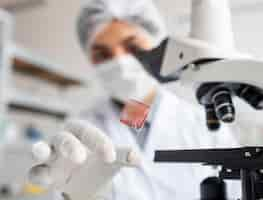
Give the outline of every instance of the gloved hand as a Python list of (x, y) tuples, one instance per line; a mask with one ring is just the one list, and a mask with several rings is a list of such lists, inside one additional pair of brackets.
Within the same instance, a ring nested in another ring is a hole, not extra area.
[[(105, 189), (108, 187), (113, 177), (119, 172), (122, 167), (135, 167), (140, 165), (140, 159), (137, 153), (130, 148), (115, 148), (110, 138), (102, 131), (86, 121), (75, 121), (68, 121), (65, 126), (64, 131), (54, 136), (51, 142), (50, 147), (51, 153), (47, 161), (34, 167), (30, 171), (29, 178), (32, 183), (47, 188), (54, 188), (62, 192), (65, 197), (69, 197), (71, 199), (95, 199), (107, 197), (108, 194), (104, 193)], [(42, 147), (36, 144), (33, 149), (34, 158), (42, 154)]]

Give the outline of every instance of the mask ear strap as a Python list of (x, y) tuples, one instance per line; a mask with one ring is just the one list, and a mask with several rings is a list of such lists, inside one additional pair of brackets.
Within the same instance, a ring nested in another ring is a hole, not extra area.
[(166, 50), (169, 40), (169, 38), (168, 38), (164, 40), (158, 47), (151, 50), (150, 51), (138, 50), (134, 53), (134, 55), (142, 64), (145, 70), (149, 73), (160, 82), (162, 83), (166, 83), (168, 82), (177, 80), (177, 78), (168, 76), (165, 77), (160, 74), (161, 69), (165, 55)]

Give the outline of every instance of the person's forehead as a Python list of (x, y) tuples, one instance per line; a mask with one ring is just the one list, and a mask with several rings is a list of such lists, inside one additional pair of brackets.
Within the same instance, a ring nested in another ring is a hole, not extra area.
[(112, 22), (106, 26), (99, 32), (97, 34), (94, 41), (94, 44), (99, 45), (107, 44), (110, 45), (116, 45), (124, 41), (128, 38), (134, 37), (135, 38), (140, 37), (144, 37), (142, 33), (138, 27), (135, 25), (127, 23), (129, 22), (118, 21), (114, 21)]

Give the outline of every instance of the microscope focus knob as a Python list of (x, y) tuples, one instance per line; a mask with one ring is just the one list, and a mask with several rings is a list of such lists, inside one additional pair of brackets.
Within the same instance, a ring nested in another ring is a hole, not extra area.
[(202, 181), (201, 185), (200, 186), (201, 200), (227, 200), (226, 195), (227, 197), (226, 190), (226, 186), (225, 182), (217, 177), (209, 177)]

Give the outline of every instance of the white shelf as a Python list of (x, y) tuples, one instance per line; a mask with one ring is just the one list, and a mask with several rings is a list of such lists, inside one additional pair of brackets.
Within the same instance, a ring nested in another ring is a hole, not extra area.
[(3, 8), (11, 10), (16, 9), (14, 10), (21, 8), (25, 8), (38, 5), (39, 4), (43, 4), (44, 2), (44, 0), (1, 0), (0, 3), (0, 7)]
[(48, 72), (51, 74), (57, 75), (58, 76), (63, 77), (66, 79), (76, 81), (83, 83), (86, 82), (86, 78), (82, 75), (80, 74), (68, 73), (64, 71), (62, 71), (60, 67), (61, 65), (51, 62), (47, 59), (44, 57), (38, 55), (34, 52), (33, 51), (19, 46), (14, 44), (13, 44), (9, 47), (9, 52), (12, 57), (16, 59), (22, 60), (24, 62), (29, 63), (35, 67)]
[(17, 91), (14, 89), (10, 89), (10, 92), (7, 97), (7, 104), (10, 105), (10, 104), (39, 110), (43, 112), (54, 113), (54, 115), (57, 113), (66, 115), (70, 115), (72, 109), (72, 105), (68, 104), (65, 102), (59, 101), (45, 97), (37, 96), (33, 96), (32, 94), (28, 94)]
[[(63, 70), (62, 65), (55, 63), (51, 60), (43, 56), (39, 55), (36, 51), (21, 47), (13, 42), (13, 30), (14, 26), (12, 17), (7, 13), (0, 10), (0, 22), (4, 21), (4, 28), (0, 30), (0, 34), (4, 34), (1, 50), (3, 58), (2, 60), (1, 71), (2, 76), (1, 83), (2, 91), (1, 95), (3, 111), (7, 117), (11, 110), (12, 114), (23, 112), (35, 113), (52, 117), (55, 117), (60, 119), (71, 115), (78, 105), (78, 103), (68, 101), (64, 96), (64, 92), (67, 92), (67, 89), (76, 87), (77, 88), (87, 84), (88, 82), (82, 74), (68, 73)], [(32, 88), (23, 88), (24, 85), (15, 85), (16, 81), (11, 79), (16, 78), (25, 83), (32, 84), (40, 83), (40, 85)], [(42, 90), (42, 93), (34, 93), (34, 91), (38, 91), (38, 87), (47, 87)], [(35, 77), (36, 82), (32, 81), (29, 77)], [(56, 91), (60, 91), (57, 95)], [(53, 88), (49, 90), (48, 88)]]

